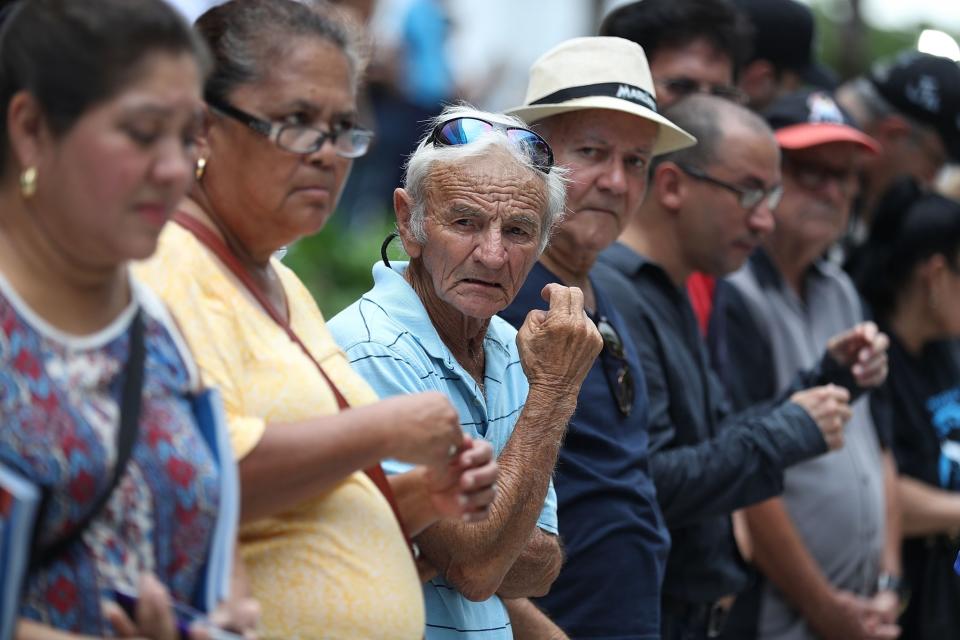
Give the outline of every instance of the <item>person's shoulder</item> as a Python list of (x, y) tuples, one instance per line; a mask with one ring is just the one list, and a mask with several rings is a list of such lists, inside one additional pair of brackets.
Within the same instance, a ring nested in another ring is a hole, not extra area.
[(607, 295), (613, 299), (620, 299), (624, 296), (631, 298), (636, 296), (636, 288), (630, 280), (617, 266), (605, 261), (598, 260), (591, 269), (590, 276), (596, 283)]

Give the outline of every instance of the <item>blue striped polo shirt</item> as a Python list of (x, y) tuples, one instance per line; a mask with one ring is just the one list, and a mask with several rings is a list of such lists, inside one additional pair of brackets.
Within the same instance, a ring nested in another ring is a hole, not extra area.
[[(516, 342), (517, 330), (496, 315), (491, 319), (485, 338), (485, 392), (457, 361), (439, 336), (418, 296), (402, 275), (408, 263), (394, 262), (392, 268), (380, 263), (373, 266), (374, 288), (328, 322), (328, 326), (338, 344), (344, 349), (353, 367), (381, 397), (424, 391), (437, 391), (446, 394), (458, 411), (463, 430), (474, 438), (488, 440), (498, 456), (506, 445), (527, 398), (528, 384), (522, 368)], [(468, 601), (440, 576), (424, 585), (428, 640), (468, 639), (499, 640), (513, 637), (507, 612), (497, 595), (481, 603)], [(551, 534), (557, 535), (556, 495), (551, 481), (538, 526)], [(388, 474), (408, 471), (412, 466), (388, 460), (383, 465)]]

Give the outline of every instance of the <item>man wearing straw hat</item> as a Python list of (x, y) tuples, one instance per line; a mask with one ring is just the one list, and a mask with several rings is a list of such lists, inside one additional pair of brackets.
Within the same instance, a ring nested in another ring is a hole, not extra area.
[[(621, 38), (595, 37), (567, 40), (545, 54), (532, 66), (525, 104), (510, 111), (534, 126), (551, 144), (558, 163), (568, 168), (567, 215), (511, 305), (500, 315), (519, 327), (531, 309), (546, 309), (539, 292), (551, 282), (581, 289), (584, 305), (603, 337), (604, 347), (581, 386), (577, 407), (560, 452), (555, 478), (561, 534), (568, 560), (548, 595), (536, 601), (571, 637), (643, 640), (660, 639), (660, 588), (670, 542), (648, 471), (646, 391), (636, 349), (622, 318), (592, 278), (598, 253), (614, 242), (642, 201), (646, 189), (648, 165), (652, 156), (692, 145), (696, 140), (657, 113), (654, 88), (642, 48)], [(514, 628), (517, 637), (546, 637), (542, 631)]]

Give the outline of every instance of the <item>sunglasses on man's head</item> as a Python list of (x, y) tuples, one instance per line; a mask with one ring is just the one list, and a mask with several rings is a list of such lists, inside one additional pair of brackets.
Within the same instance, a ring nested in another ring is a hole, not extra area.
[(553, 152), (546, 140), (536, 133), (525, 128), (488, 121), (479, 118), (466, 116), (451, 119), (437, 125), (426, 142), (438, 146), (456, 146), (469, 144), (477, 140), (484, 134), (493, 130), (503, 131), (509, 139), (521, 148), (536, 168), (544, 173), (549, 173), (554, 164)]
[(635, 395), (633, 377), (627, 362), (622, 340), (617, 331), (605, 316), (600, 316), (595, 322), (603, 341), (603, 350), (600, 354), (607, 353), (618, 361), (616, 369), (612, 374), (608, 367), (604, 365), (605, 374), (608, 380), (608, 384), (613, 392), (617, 402), (618, 408), (624, 417), (629, 416), (632, 410)]

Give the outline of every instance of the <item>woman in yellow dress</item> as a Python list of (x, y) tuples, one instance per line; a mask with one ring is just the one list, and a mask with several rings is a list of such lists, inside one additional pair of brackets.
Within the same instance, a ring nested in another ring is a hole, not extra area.
[[(264, 636), (291, 638), (421, 638), (425, 629), (422, 596), (413, 556), (405, 540), (441, 517), (483, 518), (492, 499), (496, 468), (489, 445), (464, 437), (455, 410), (441, 394), (420, 394), (378, 402), (370, 388), (355, 374), (329, 334), (319, 309), (297, 277), (273, 256), (278, 249), (322, 228), (334, 209), (353, 159), (365, 153), (372, 135), (357, 125), (356, 92), (361, 66), (348, 30), (325, 10), (293, 0), (232, 0), (205, 13), (195, 25), (214, 53), (215, 67), (205, 89), (208, 112), (195, 188), (161, 238), (158, 253), (138, 270), (172, 309), (208, 382), (221, 388), (241, 477), (242, 495), (241, 549), (254, 594), (262, 603)], [(387, 482), (377, 464), (388, 457), (425, 465)]]

